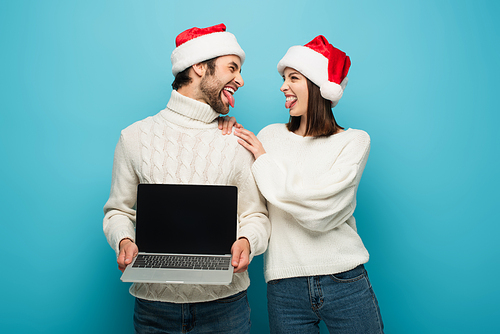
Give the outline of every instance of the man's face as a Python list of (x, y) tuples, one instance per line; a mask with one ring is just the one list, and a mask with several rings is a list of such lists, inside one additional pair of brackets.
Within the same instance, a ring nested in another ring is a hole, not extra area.
[(227, 114), (229, 111), (229, 105), (234, 108), (234, 99), (233, 94), (245, 84), (241, 75), (241, 62), (239, 57), (234, 55), (227, 55), (216, 58), (215, 72), (212, 76), (207, 69), (200, 83), (200, 90), (203, 94), (203, 99), (217, 112), (221, 114)]

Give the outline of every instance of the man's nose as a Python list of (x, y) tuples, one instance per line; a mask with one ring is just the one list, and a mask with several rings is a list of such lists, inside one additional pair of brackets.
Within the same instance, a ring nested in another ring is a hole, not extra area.
[(240, 87), (244, 86), (244, 81), (240, 73), (239, 73), (235, 79), (236, 80), (234, 80), (237, 86)]

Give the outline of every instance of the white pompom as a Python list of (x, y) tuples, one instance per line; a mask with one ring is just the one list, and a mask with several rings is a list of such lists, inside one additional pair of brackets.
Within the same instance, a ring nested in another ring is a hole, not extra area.
[(340, 85), (333, 82), (327, 81), (320, 86), (320, 90), (322, 97), (333, 102), (338, 102), (341, 98), (343, 94), (343, 90), (341, 86)]

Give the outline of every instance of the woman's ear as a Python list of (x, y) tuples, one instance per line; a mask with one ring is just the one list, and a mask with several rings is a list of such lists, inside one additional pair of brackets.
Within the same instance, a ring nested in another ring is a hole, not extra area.
[(207, 67), (207, 65), (203, 63), (198, 63), (193, 65), (192, 66), (193, 70), (195, 74), (201, 78), (202, 77), (203, 77), (206, 71)]

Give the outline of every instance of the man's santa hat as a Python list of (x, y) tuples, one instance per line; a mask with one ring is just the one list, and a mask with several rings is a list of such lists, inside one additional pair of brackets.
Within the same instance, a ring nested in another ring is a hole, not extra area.
[(310, 42), (303, 46), (292, 46), (280, 61), (277, 66), (279, 74), (283, 75), (285, 67), (289, 67), (298, 71), (319, 87), (322, 97), (332, 102), (332, 108), (336, 105), (342, 96), (348, 81), (347, 75), (351, 64), (349, 56), (345, 53), (331, 45), (324, 36), (319, 35)]
[(245, 59), (245, 54), (239, 45), (234, 35), (226, 31), (226, 27), (223, 23), (212, 27), (202, 28), (195, 27), (187, 30), (179, 34), (176, 39), (176, 47), (172, 53), (171, 57), (172, 67), (172, 72), (174, 76), (193, 65), (219, 56), (232, 55), (239, 56), (242, 65)]

